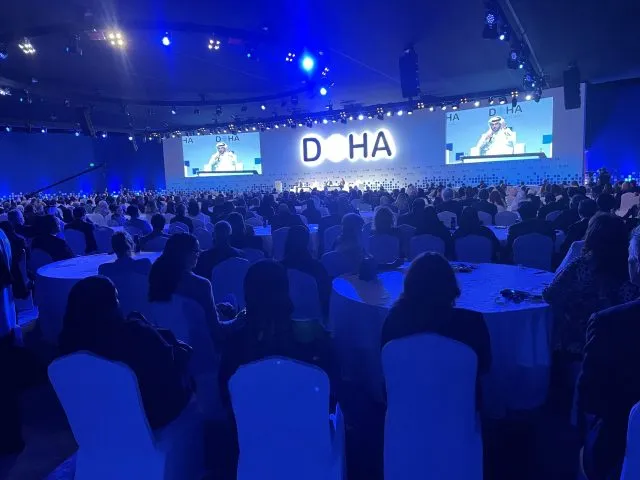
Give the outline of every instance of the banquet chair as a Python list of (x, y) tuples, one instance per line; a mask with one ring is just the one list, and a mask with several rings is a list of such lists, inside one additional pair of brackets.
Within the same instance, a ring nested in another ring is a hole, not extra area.
[(175, 421), (164, 427), (153, 432), (148, 424), (135, 373), (125, 364), (110, 361), (88, 352), (79, 352), (53, 360), (48, 369), (49, 378), (65, 412), (78, 446), (75, 474), (75, 480), (135, 480), (140, 479), (155, 480), (199, 479), (203, 469), (203, 452), (202, 425), (194, 403), (190, 403)]
[(258, 217), (253, 217), (245, 220), (245, 224), (248, 225), (255, 227), (261, 227), (263, 226), (263, 222), (262, 220), (257, 218)]
[(97, 226), (106, 226), (106, 222), (105, 217), (98, 213), (91, 213), (93, 214), (88, 214), (86, 215), (87, 219), (88, 219)]
[(336, 241), (336, 239), (340, 236), (341, 232), (341, 225), (335, 225), (330, 227), (324, 230), (323, 236), (324, 252), (328, 252), (332, 250)]
[(493, 259), (493, 247), (491, 242), (488, 238), (478, 235), (467, 235), (467, 236), (456, 239), (454, 243), (456, 259), (461, 262), (482, 263), (491, 263)]
[(378, 234), (370, 236), (369, 240), (369, 252), (378, 264), (386, 264), (395, 262), (400, 256), (400, 241), (396, 236), (385, 234)]
[(317, 367), (290, 359), (278, 357), (271, 357), (239, 367), (229, 382), (229, 391), (237, 427), (239, 451), (237, 480), (344, 480), (345, 461), (344, 422), (338, 405), (334, 415), (328, 415), (330, 387), (329, 379), (326, 373)]
[(294, 320), (316, 320), (323, 321), (323, 315), (320, 300), (317, 282), (312, 276), (308, 274), (295, 269), (287, 269), (287, 273), (289, 281), (289, 289), (290, 297), (293, 303), (294, 310), (292, 316)]
[(163, 236), (159, 236), (145, 242), (144, 247), (140, 250), (147, 252), (163, 252), (164, 249), (169, 238)]
[(170, 222), (175, 216), (174, 214), (166, 213), (164, 215), (166, 223), (169, 224)]
[(114, 230), (108, 227), (96, 227), (95, 232), (95, 237), (98, 250), (98, 253), (112, 253), (113, 251), (111, 243), (111, 240), (114, 233)]
[(481, 432), (476, 410), (476, 391), (477, 357), (471, 348), (459, 342), (435, 334), (418, 334), (388, 342), (382, 349), (382, 361), (387, 393), (387, 406), (384, 437), (384, 480), (400, 480), (424, 478), (455, 480), (481, 480), (483, 475), (483, 452)]
[(29, 262), (29, 270), (37, 274), (38, 269), (53, 262), (53, 258), (46, 252), (40, 249), (32, 249), (31, 256)]
[(455, 224), (457, 227), (458, 223), (458, 219), (456, 214), (452, 212), (446, 211), (445, 211), (438, 213), (438, 217), (441, 222), (448, 228), (452, 227), (451, 226), (451, 220), (455, 218)]
[(146, 305), (149, 286), (148, 276), (139, 273), (131, 272), (124, 272), (120, 273), (115, 273), (107, 275), (117, 288), (119, 301), (122, 312), (126, 315), (134, 311), (143, 312)]
[(370, 238), (372, 234), (373, 226), (373, 222), (368, 222), (370, 223), (365, 223), (362, 229), (362, 245), (365, 250), (365, 251), (369, 251), (370, 245)]
[(352, 266), (349, 264), (349, 260), (340, 252), (335, 251), (331, 251), (322, 255), (321, 262), (325, 268), (330, 278), (335, 278), (341, 275), (348, 273), (352, 270)]
[(168, 228), (168, 233), (171, 235), (178, 233), (189, 233), (189, 229), (188, 226), (180, 222), (174, 222), (176, 223), (171, 223)]
[(620, 199), (620, 207), (615, 213), (620, 216), (624, 216), (632, 206), (639, 204), (640, 200), (640, 196), (638, 196), (632, 192), (627, 192), (622, 195)]
[(289, 227), (282, 227), (272, 232), (273, 252), (273, 260), (281, 261), (284, 257), (285, 245), (289, 230)]
[(443, 240), (436, 236), (428, 234), (424, 234), (422, 235), (418, 235), (411, 238), (409, 252), (410, 258), (413, 259), (422, 253), (427, 252), (435, 252), (445, 255), (445, 244)]
[(126, 226), (125, 224), (124, 229), (130, 236), (135, 238), (136, 236), (139, 237), (143, 236), (142, 230), (139, 228), (127, 225)]
[(620, 480), (634, 480), (640, 478), (640, 401), (632, 408), (629, 416), (626, 451), (623, 465), (622, 474)]
[(86, 239), (84, 233), (77, 230), (71, 229), (65, 229), (64, 233), (65, 239), (72, 251), (76, 255), (85, 255), (86, 249)]
[(567, 253), (561, 263), (556, 270), (556, 273), (564, 269), (567, 265), (571, 263), (576, 259), (581, 256), (584, 245), (584, 240), (579, 240), (581, 241), (576, 241), (572, 243)]
[(265, 255), (263, 251), (258, 249), (250, 248), (246, 248), (242, 249), (245, 255), (245, 257), (250, 263), (251, 264), (255, 263), (265, 258)]
[(213, 246), (213, 238), (212, 233), (203, 228), (196, 228), (194, 231), (194, 235), (197, 239), (199, 243), (201, 250), (210, 250)]
[(226, 260), (220, 263), (213, 268), (212, 277), (212, 283), (214, 299), (218, 302), (228, 302), (236, 306), (238, 310), (243, 309), (245, 304), (244, 291), (244, 280), (251, 263), (247, 259), (234, 257)]
[(401, 252), (403, 257), (407, 257), (409, 253), (410, 247), (410, 242), (411, 238), (415, 235), (416, 228), (410, 225), (403, 224), (397, 227), (400, 232), (401, 242)]
[(510, 226), (518, 222), (519, 216), (517, 213), (509, 211), (500, 212), (496, 213), (495, 218), (495, 225), (500, 226)]
[(546, 215), (545, 220), (549, 222), (553, 222), (554, 221), (561, 215), (562, 211), (563, 210), (557, 210), (551, 212)]
[(200, 410), (207, 419), (223, 419), (226, 413), (221, 400), (219, 386), (219, 372), (220, 358), (215, 349), (210, 329), (206, 322), (206, 318), (203, 308), (193, 300), (179, 295), (173, 295), (170, 302), (148, 302), (143, 312), (148, 320), (157, 327), (170, 330), (176, 338), (190, 345), (193, 349), (189, 364), (189, 373), (196, 383), (197, 401)]
[(478, 217), (482, 225), (486, 226), (490, 226), (493, 225), (493, 219), (492, 215), (486, 212), (482, 211), (478, 211)]
[(531, 233), (516, 238), (513, 243), (513, 262), (517, 265), (522, 265), (526, 267), (552, 271), (552, 260), (554, 249), (554, 242), (550, 237), (536, 233)]

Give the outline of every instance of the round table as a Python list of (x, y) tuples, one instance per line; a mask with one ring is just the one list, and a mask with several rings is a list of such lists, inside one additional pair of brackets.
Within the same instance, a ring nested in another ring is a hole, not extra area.
[[(62, 327), (64, 313), (66, 309), (67, 299), (71, 289), (79, 280), (98, 274), (98, 269), (100, 265), (114, 261), (117, 256), (106, 254), (82, 256), (66, 260), (55, 262), (42, 267), (37, 272), (35, 286), (35, 296), (39, 311), (39, 323), (44, 339), (52, 343), (57, 343), (57, 339)], [(135, 258), (148, 258), (153, 262), (160, 256), (160, 252), (144, 252), (136, 254)]]
[[(263, 247), (268, 256), (271, 256), (273, 251), (273, 245), (271, 225), (260, 227), (253, 227), (255, 236), (261, 237), (263, 241)], [(318, 224), (307, 224), (310, 232), (310, 246), (312, 254), (315, 256), (318, 250)]]
[[(521, 303), (505, 302), (500, 294), (501, 289), (511, 288), (537, 294), (554, 278), (552, 273), (522, 267), (499, 264), (479, 264), (471, 273), (456, 273), (462, 294), (456, 303), (457, 307), (478, 311), (483, 314), (490, 334), (492, 354), (492, 369), (483, 379), (483, 405), (487, 415), (497, 419), (505, 416), (507, 410), (521, 410), (534, 408), (545, 402), (547, 396), (551, 357), (550, 342), (552, 317), (550, 307), (544, 302), (525, 301)], [(380, 273), (376, 280), (369, 282), (361, 280), (355, 275), (340, 277), (334, 280), (330, 309), (330, 326), (334, 332), (337, 352), (343, 374), (349, 380), (360, 384), (361, 388), (377, 399), (383, 399), (384, 383), (381, 361), (381, 330), (389, 309), (402, 292), (405, 266), (397, 270)]]

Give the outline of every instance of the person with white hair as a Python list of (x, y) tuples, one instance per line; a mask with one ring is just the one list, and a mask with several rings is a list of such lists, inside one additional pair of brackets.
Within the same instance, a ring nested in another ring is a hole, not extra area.
[(454, 191), (450, 188), (444, 188), (441, 195), (443, 201), (436, 206), (437, 214), (445, 211), (455, 213), (459, 219), (462, 212), (462, 204), (458, 201), (454, 200)]

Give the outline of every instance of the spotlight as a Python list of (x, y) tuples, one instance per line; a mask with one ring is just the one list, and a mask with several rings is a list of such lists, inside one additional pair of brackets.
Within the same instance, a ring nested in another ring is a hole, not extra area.
[(279, 129), (279, 125), (276, 123), (274, 126), (275, 129)]
[(254, 125), (252, 128), (253, 131), (256, 131), (256, 127)]
[(327, 88), (323, 86), (323, 87), (320, 88), (319, 92), (321, 96), (326, 96), (328, 92)]
[(302, 57), (300, 64), (302, 70), (308, 73), (312, 73), (315, 68), (315, 66), (316, 62), (314, 57), (310, 55), (306, 54)]
[(285, 61), (291, 63), (293, 62), (296, 56), (296, 54), (292, 52), (289, 52), (285, 58)]
[(433, 112), (435, 110), (434, 106), (430, 106), (429, 109), (430, 112)]
[(532, 99), (532, 95), (531, 94), (527, 94), (525, 97), (526, 102), (527, 101), (530, 101)]
[(511, 36), (509, 27), (506, 25), (502, 25), (498, 39), (501, 41), (509, 41), (509, 40)]
[(7, 87), (0, 87), (0, 96), (11, 96), (11, 90)]
[(533, 99), (537, 104), (540, 100), (542, 95), (542, 90), (541, 88), (537, 88), (533, 95)]
[(493, 97), (489, 97), (489, 105), (494, 105), (495, 101)]
[(351, 115), (347, 118), (351, 121), (355, 120), (353, 119), (355, 118)]
[(404, 114), (403, 110), (398, 110), (396, 114), (398, 115), (396, 116), (402, 116)]
[(81, 132), (78, 130), (75, 130), (74, 134), (77, 138), (78, 137), (81, 135)]
[(364, 116), (363, 114), (359, 114), (357, 118), (359, 119), (357, 120), (364, 120)]
[(215, 112), (217, 116), (220, 116), (222, 113), (222, 108), (219, 104), (217, 107), (216, 105), (216, 108)]
[(457, 104), (453, 104), (455, 105), (452, 105), (452, 110), (458, 110), (459, 106)]
[(0, 60), (6, 60), (8, 57), (9, 56), (8, 51), (6, 45), (2, 44), (0, 44)]
[(245, 54), (247, 59), (251, 59), (250, 60), (255, 58), (255, 49), (248, 47)]
[(418, 102), (416, 106), (418, 110), (419, 109), (424, 109), (425, 107), (425, 106), (424, 102), (420, 101), (421, 102)]
[(493, 6), (491, 6), (485, 11), (484, 26), (482, 37), (486, 39), (498, 39), (498, 28), (497, 30), (498, 14), (497, 9)]
[(413, 110), (409, 108), (407, 111), (407, 115), (413, 115)]
[(176, 107), (171, 107), (171, 113), (172, 115), (176, 115), (177, 113)]
[(210, 50), (214, 50), (216, 51), (220, 49), (221, 45), (221, 41), (213, 38), (210, 38), (208, 44), (208, 49)]
[(532, 90), (536, 88), (537, 86), (537, 80), (533, 73), (526, 73), (523, 78), (523, 86), (525, 90)]
[(476, 100), (474, 103), (474, 107), (479, 107), (481, 103), (480, 101)]
[(102, 132), (101, 136), (104, 140), (105, 139), (108, 137), (108, 133), (106, 132)]
[(512, 95), (511, 104), (514, 109), (517, 106), (518, 102), (518, 96), (517, 92), (512, 92)]
[(393, 114), (393, 112), (391, 111), (387, 111), (386, 114), (387, 117), (391, 117)]
[(170, 46), (172, 42), (171, 43), (171, 38), (169, 32), (165, 32), (165, 33), (161, 40), (162, 45), (166, 47)]
[(118, 48), (123, 48), (127, 45), (123, 34), (120, 31), (114, 30), (106, 32), (106, 37), (109, 42), (111, 46)]
[(446, 111), (447, 107), (444, 103), (441, 107), (442, 112), (443, 111)]
[(46, 134), (47, 132), (47, 128), (43, 127), (41, 129), (41, 133)]
[(261, 104), (260, 108), (262, 108), (260, 109), (264, 111), (268, 108), (267, 107), (265, 104)]
[(500, 105), (504, 105), (506, 102), (506, 101), (505, 97), (500, 97), (499, 102)]
[(25, 37), (18, 45), (20, 49), (24, 54), (28, 55), (32, 55), (36, 53), (36, 49), (35, 48), (27, 37)]
[(373, 116), (370, 112), (367, 116), (368, 119), (373, 119)]
[(508, 68), (513, 69), (523, 69), (526, 64), (526, 57), (522, 48), (512, 48), (510, 52), (507, 64)]
[(10, 132), (12, 131), (12, 127), (10, 126), (6, 126), (5, 129), (6, 132)]
[(129, 142), (130, 141), (133, 141), (134, 137), (131, 133), (128, 137)]
[(322, 122), (325, 126), (328, 122), (328, 121), (325, 117), (322, 121)]

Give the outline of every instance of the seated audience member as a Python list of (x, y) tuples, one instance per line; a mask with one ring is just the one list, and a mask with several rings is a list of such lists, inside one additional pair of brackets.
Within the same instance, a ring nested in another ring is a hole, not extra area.
[(95, 211), (93, 212), (99, 214), (106, 218), (110, 213), (109, 205), (108, 204), (105, 200), (100, 200), (102, 201), (99, 201)]
[(144, 236), (139, 239), (139, 246), (143, 251), (145, 246), (150, 240), (161, 237), (164, 238), (169, 238), (169, 236), (164, 233), (164, 229), (166, 224), (166, 219), (161, 213), (157, 213), (152, 216), (151, 221), (152, 232)]
[(353, 272), (357, 272), (363, 259), (366, 255), (362, 241), (362, 229), (364, 225), (364, 220), (357, 214), (351, 213), (344, 216), (342, 220), (342, 226), (340, 235), (338, 236), (332, 249), (342, 254), (346, 261), (348, 261), (350, 267), (349, 271)]
[[(23, 238), (16, 235), (11, 224), (7, 221), (0, 222), (0, 236), (2, 236), (2, 245), (0, 245), (3, 255), (0, 255), (5, 259), (10, 256), (11, 265), (3, 265), (4, 272), (1, 277), (5, 279), (5, 285), (0, 285), (0, 292), (6, 288), (6, 282), (9, 282), (12, 287), (12, 293), (14, 298), (21, 299), (26, 299), (30, 292), (28, 283), (28, 279), (23, 273), (21, 266), (27, 257), (27, 249), (26, 244)], [(0, 338), (8, 332), (0, 332)], [(0, 325), (2, 325), (2, 319), (0, 319)]]
[(257, 213), (264, 219), (271, 223), (272, 218), (275, 216), (274, 200), (272, 194), (265, 194), (260, 204), (257, 209)]
[(324, 316), (328, 315), (329, 300), (331, 293), (331, 281), (327, 272), (322, 263), (312, 257), (309, 248), (310, 235), (309, 230), (306, 226), (295, 226), (290, 228), (285, 244), (284, 258), (281, 263), (285, 268), (298, 270), (313, 277), (317, 283), (319, 296)]
[(496, 207), (496, 213), (502, 212), (506, 211), (506, 206), (503, 198), (498, 189), (493, 189), (489, 195), (489, 202)]
[(581, 359), (584, 346), (587, 320), (595, 312), (636, 299), (640, 293), (640, 289), (629, 282), (629, 274), (627, 266), (627, 230), (623, 221), (614, 215), (601, 213), (594, 216), (589, 223), (581, 256), (558, 273), (551, 284), (543, 292), (544, 300), (551, 305), (555, 318), (559, 323), (556, 327), (555, 348), (567, 357), (577, 360)]
[[(622, 464), (625, 452), (629, 414), (634, 405), (640, 400), (640, 350), (638, 346), (640, 342), (640, 301), (636, 299), (630, 302), (595, 313), (588, 321), (582, 371), (578, 381), (578, 405), (584, 413), (595, 416), (595, 421), (587, 437), (583, 457), (583, 464), (589, 480), (620, 479)], [(635, 229), (629, 244), (628, 266), (631, 282), (640, 286), (640, 230)]]
[(119, 307), (117, 289), (107, 277), (93, 276), (81, 280), (73, 286), (69, 295), (59, 344), (61, 353), (65, 355), (81, 351), (87, 351), (112, 361), (121, 362), (131, 368), (136, 376), (144, 409), (151, 429), (156, 429), (164, 426), (175, 420), (189, 402), (192, 394), (187, 375), (189, 353), (168, 330), (158, 330), (137, 313), (125, 318)]
[(423, 221), (416, 230), (415, 235), (424, 235), (426, 234), (435, 236), (443, 240), (445, 247), (445, 256), (450, 259), (454, 259), (454, 249), (452, 237), (449, 228), (444, 225), (437, 216), (435, 207), (429, 206), (423, 210)]
[(103, 276), (110, 277), (127, 273), (135, 273), (147, 276), (151, 269), (151, 261), (147, 258), (134, 259), (133, 256), (135, 249), (135, 245), (133, 240), (129, 233), (125, 232), (115, 232), (111, 238), (111, 244), (114, 252), (117, 258), (114, 262), (104, 263), (99, 266), (98, 273)]
[(444, 188), (441, 195), (443, 201), (436, 208), (437, 213), (440, 213), (446, 211), (456, 214), (459, 219), (462, 211), (462, 206), (460, 202), (454, 200), (454, 191), (450, 188)]
[(607, 213), (611, 213), (615, 208), (615, 198), (611, 194), (607, 193), (602, 193), (597, 197), (596, 201), (598, 208), (599, 212)]
[(185, 233), (177, 233), (170, 237), (161, 256), (153, 264), (149, 276), (149, 302), (169, 302), (174, 294), (182, 296), (193, 300), (202, 307), (213, 338), (217, 340), (219, 324), (210, 280), (211, 276), (206, 278), (196, 275), (193, 271), (197, 263), (200, 252), (198, 241), (193, 235)]
[(309, 224), (319, 224), (322, 217), (320, 211), (316, 208), (315, 203), (312, 199), (306, 200), (306, 209), (301, 213), (306, 217)]
[(398, 217), (397, 225), (408, 225), (412, 226), (417, 229), (424, 219), (423, 211), (427, 206), (426, 202), (424, 198), (416, 198), (411, 205), (411, 209), (410, 213), (406, 213)]
[(333, 250), (333, 245), (324, 245), (324, 232), (332, 226), (341, 225), (342, 217), (339, 213), (337, 203), (334, 201), (329, 202), (327, 207), (330, 214), (321, 218), (318, 227), (319, 253), (320, 254)]
[(572, 225), (580, 219), (578, 210), (579, 204), (585, 197), (575, 193), (570, 200), (568, 209), (563, 209), (559, 216), (552, 222), (552, 227), (556, 230), (561, 230), (566, 233), (571, 225)]
[(459, 228), (454, 232), (453, 237), (454, 244), (456, 239), (462, 238), (471, 235), (476, 235), (486, 238), (491, 242), (492, 250), (492, 261), (496, 263), (500, 249), (500, 244), (497, 238), (491, 229), (486, 226), (483, 226), (478, 216), (478, 212), (472, 205), (464, 209), (459, 221)]
[[(490, 194), (488, 189), (484, 188), (478, 192), (478, 200), (473, 205), (477, 211), (481, 211), (489, 214), (492, 218), (492, 222), (495, 221), (495, 215), (498, 211), (498, 208), (496, 204), (490, 201)], [(498, 192), (498, 196), (502, 202), (502, 200)]]
[(422, 254), (414, 259), (406, 273), (403, 292), (388, 314), (382, 329), (381, 341), (382, 347), (394, 340), (422, 333), (430, 333), (449, 338), (469, 346), (475, 353), (478, 361), (476, 389), (476, 400), (479, 408), (480, 389), (479, 378), (490, 370), (491, 362), (491, 348), (488, 330), (481, 313), (455, 307), (455, 302), (461, 293), (453, 270), (447, 260), (439, 254), (431, 252)]
[(200, 207), (197, 201), (191, 200), (188, 204), (187, 211), (188, 209), (188, 217), (194, 220), (198, 220), (205, 224), (212, 222), (209, 216), (201, 212)]
[(122, 206), (114, 204), (110, 205), (111, 215), (108, 220), (108, 226), (125, 226), (127, 220), (123, 213)]
[(520, 223), (513, 224), (509, 227), (507, 239), (506, 250), (510, 256), (512, 251), (513, 243), (518, 237), (529, 234), (536, 233), (550, 237), (555, 243), (555, 233), (550, 222), (540, 218), (536, 218), (536, 207), (529, 201), (524, 201), (519, 204), (518, 212), (522, 220)]
[(310, 342), (300, 342), (296, 339), (292, 318), (293, 306), (289, 293), (289, 284), (286, 270), (282, 265), (270, 260), (262, 260), (250, 267), (244, 281), (244, 289), (246, 308), (231, 322), (225, 325), (227, 332), (221, 355), (220, 376), (220, 388), (224, 404), (229, 404), (228, 381), (240, 366), (269, 357), (281, 356), (318, 366), (326, 372), (334, 388), (337, 371), (332, 365), (332, 358), (328, 339), (317, 338)]
[(597, 205), (595, 201), (590, 199), (584, 199), (579, 202), (578, 209), (579, 220), (570, 226), (567, 230), (566, 237), (561, 247), (560, 252), (562, 256), (566, 255), (573, 242), (583, 240), (590, 220), (597, 213)]
[(18, 209), (8, 211), (7, 218), (9, 222), (13, 227), (16, 234), (24, 238), (32, 238), (36, 236), (37, 232), (35, 228), (31, 225), (26, 225), (24, 216), (22, 212)]
[(192, 220), (186, 216), (186, 208), (184, 204), (181, 203), (176, 206), (176, 215), (170, 220), (170, 224), (177, 223), (181, 223), (187, 226), (189, 230), (189, 233), (193, 233), (194, 228)]
[(556, 201), (556, 196), (552, 193), (546, 193), (544, 199), (545, 197), (545, 204), (539, 208), (538, 213), (538, 219), (545, 220), (547, 215), (553, 212), (562, 210), (563, 209), (560, 203)]
[(32, 251), (37, 249), (45, 252), (55, 261), (65, 260), (74, 257), (73, 252), (65, 240), (57, 236), (60, 233), (58, 221), (51, 215), (45, 215), (40, 222), (40, 227), (41, 233), (33, 239), (31, 246)]
[(226, 260), (232, 258), (244, 258), (244, 252), (236, 248), (232, 247), (230, 243), (232, 231), (231, 225), (225, 221), (220, 221), (215, 224), (213, 234), (214, 239), (213, 248), (201, 253), (194, 271), (196, 274), (211, 280), (214, 267)]
[[(394, 214), (388, 207), (384, 206), (385, 207), (378, 207), (374, 215), (374, 228), (371, 233), (371, 237), (382, 235), (390, 235), (397, 238), (401, 243), (402, 239), (401, 233), (394, 225)], [(402, 257), (406, 256), (404, 252), (397, 251), (396, 254)]]
[(290, 227), (294, 225), (304, 225), (299, 215), (291, 213), (290, 207), (285, 203), (281, 203), (278, 208), (278, 213), (272, 217), (271, 222), (271, 227), (272, 231), (285, 227)]
[(152, 232), (152, 228), (150, 224), (145, 220), (140, 218), (140, 211), (136, 205), (130, 205), (127, 209), (127, 214), (131, 217), (125, 224), (125, 228), (131, 228), (140, 231), (141, 235), (147, 235)]
[(244, 221), (241, 214), (237, 212), (233, 212), (227, 216), (227, 222), (230, 224), (232, 231), (230, 239), (230, 245), (235, 248), (239, 249), (250, 248), (259, 250), (263, 250), (263, 243), (262, 238), (250, 234)]
[(407, 194), (400, 192), (397, 196), (396, 200), (394, 204), (397, 209), (397, 215), (404, 215), (409, 213), (409, 198)]
[(75, 207), (73, 210), (73, 221), (66, 225), (65, 230), (70, 229), (76, 230), (81, 232), (85, 235), (86, 248), (85, 253), (89, 254), (97, 251), (97, 244), (95, 238), (95, 225), (86, 220), (86, 211), (84, 207)]

